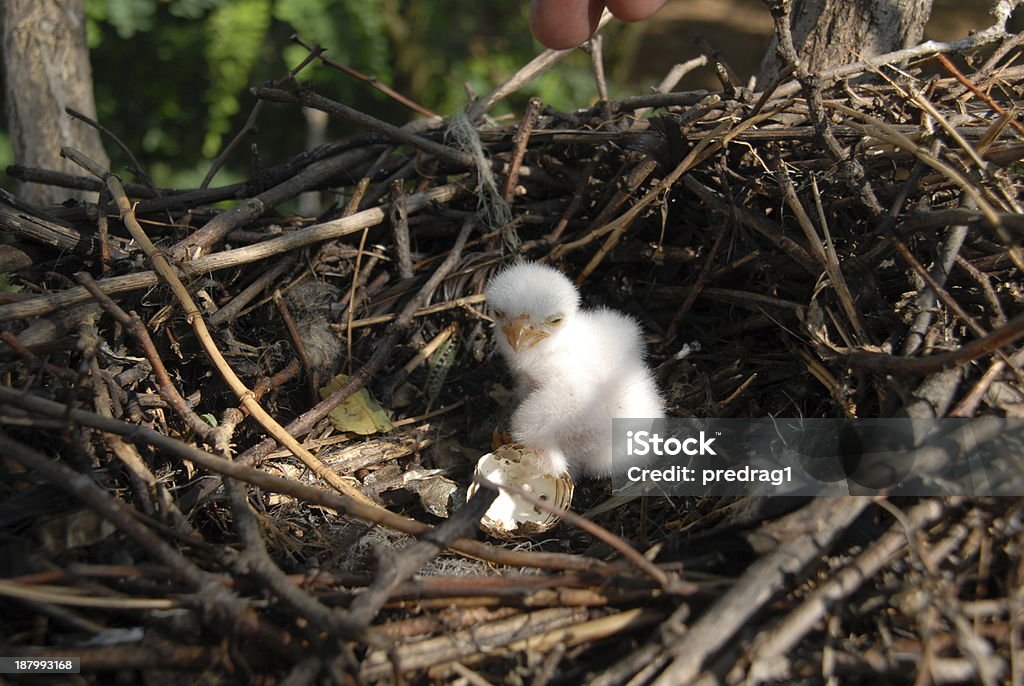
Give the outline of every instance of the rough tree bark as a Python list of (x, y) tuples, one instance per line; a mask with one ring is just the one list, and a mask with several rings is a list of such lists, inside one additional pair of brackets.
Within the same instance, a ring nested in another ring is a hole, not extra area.
[[(824, 68), (913, 46), (919, 43), (931, 10), (932, 0), (783, 0), (792, 3), (791, 22), (794, 42), (800, 58), (812, 73)], [(773, 38), (762, 62), (758, 76), (758, 84), (763, 87), (775, 79), (779, 72), (780, 64), (776, 49), (777, 38)]]
[[(15, 163), (79, 174), (80, 169), (59, 157), (61, 146), (75, 147), (105, 167), (109, 167), (109, 161), (96, 130), (64, 114), (66, 105), (94, 119), (96, 115), (91, 71), (85, 33), (84, 0), (2, 0), (3, 10), (2, 34), (8, 125)], [(95, 197), (95, 193), (67, 190), (35, 184), (24, 184), (21, 188), (22, 198), (36, 205), (52, 204), (74, 197), (78, 198)]]

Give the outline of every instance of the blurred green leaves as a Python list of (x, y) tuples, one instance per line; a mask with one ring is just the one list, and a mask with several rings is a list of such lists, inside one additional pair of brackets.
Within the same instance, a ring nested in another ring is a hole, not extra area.
[(221, 148), (221, 138), (231, 130), (231, 118), (240, 110), (239, 96), (249, 84), (252, 69), (261, 52), (271, 20), (271, 0), (234, 0), (223, 4), (212, 12), (206, 22), (205, 54), (207, 59), (209, 80), (205, 97), (209, 112), (202, 152), (205, 157), (214, 158)]
[[(247, 91), (248, 86), (280, 78), (306, 56), (306, 50), (289, 39), (295, 34), (308, 44), (326, 47), (326, 56), (383, 81), (430, 108), (448, 116), (466, 105), (467, 89), (482, 96), (541, 50), (528, 31), (528, 2), (470, 3), (463, 0), (86, 0), (86, 8), (98, 113), (102, 122), (121, 137), (163, 186), (193, 178), (241, 125), (254, 103)], [(519, 109), (526, 98), (536, 95), (559, 110), (589, 105), (595, 94), (588, 57), (579, 51), (497, 108), (495, 114)], [(326, 95), (393, 123), (402, 124), (415, 115), (365, 84), (314, 61), (298, 77)], [(273, 163), (306, 148), (306, 124), (297, 108), (274, 104), (264, 109), (254, 138), (262, 163)], [(244, 156), (245, 146), (229, 164), (228, 177), (249, 174), (250, 162)], [(354, 131), (334, 121), (327, 134), (334, 138)]]

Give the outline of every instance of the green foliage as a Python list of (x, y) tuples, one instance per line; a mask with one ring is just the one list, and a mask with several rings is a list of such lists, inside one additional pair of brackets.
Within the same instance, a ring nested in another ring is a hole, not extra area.
[(153, 27), (153, 22), (157, 9), (157, 0), (86, 0), (86, 14), (93, 21), (105, 21), (115, 28), (119, 36), (124, 39), (129, 39), (137, 33), (150, 31)]
[(239, 96), (249, 83), (252, 68), (259, 56), (270, 22), (270, 0), (235, 0), (219, 7), (212, 12), (207, 22), (207, 39), (205, 49), (211, 79), (205, 98), (209, 108), (206, 136), (203, 145), (203, 154), (208, 157), (216, 156), (221, 146), (221, 137), (231, 129), (231, 117), (239, 111)]
[[(288, 39), (293, 34), (327, 49), (327, 56), (382, 81), (433, 110), (449, 115), (466, 106), (467, 88), (482, 96), (540, 51), (529, 32), (527, 2), (480, 3), (453, 0), (85, 0), (98, 115), (138, 155), (160, 185), (185, 184), (202, 175), (210, 158), (219, 153), (226, 139), (241, 126), (253, 102), (246, 89), (251, 85), (279, 78), (306, 56), (305, 50)], [(559, 110), (587, 106), (596, 95), (588, 57), (579, 51), (498, 107), (495, 113), (520, 110), (526, 98), (536, 95)], [(366, 84), (314, 61), (298, 77), (314, 83), (318, 91), (382, 119), (400, 124), (415, 115)], [(256, 139), (261, 161), (270, 164), (306, 148), (305, 123), (297, 108), (272, 103), (263, 110)], [(250, 165), (241, 150), (217, 182), (250, 174)], [(612, 38), (606, 41), (607, 62), (613, 65), (618, 58)], [(353, 132), (343, 124), (332, 121), (329, 137)]]

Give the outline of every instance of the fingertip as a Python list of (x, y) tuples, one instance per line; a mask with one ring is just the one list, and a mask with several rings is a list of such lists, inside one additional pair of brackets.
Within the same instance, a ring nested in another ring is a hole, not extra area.
[(530, 25), (531, 31), (538, 40), (547, 47), (553, 49), (568, 49), (579, 45), (589, 39), (598, 24), (604, 4), (601, 0), (531, 0)]
[(632, 22), (638, 21), (646, 18), (652, 15), (664, 5), (667, 0), (606, 0), (606, 5), (615, 17), (623, 21)]

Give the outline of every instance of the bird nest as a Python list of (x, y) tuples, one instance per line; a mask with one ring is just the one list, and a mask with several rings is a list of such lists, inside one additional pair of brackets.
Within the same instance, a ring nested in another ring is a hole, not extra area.
[[(112, 672), (142, 671), (148, 683), (170, 683), (175, 670), (222, 682), (389, 681), (484, 683), (746, 683), (865, 679), (999, 682), (1021, 672), (1022, 511), (1019, 497), (817, 498), (642, 498), (611, 509), (605, 481), (580, 482), (573, 510), (600, 512), (516, 543), (487, 539), (476, 530), (482, 500), (460, 508), (477, 458), (489, 450), (512, 405), (508, 374), (491, 353), (482, 285), (499, 266), (518, 256), (555, 265), (579, 283), (585, 303), (626, 311), (643, 323), (657, 379), (672, 417), (1019, 417), (1024, 399), (1017, 339), (1024, 333), (1019, 161), (1024, 145), (1015, 108), (1024, 79), (1018, 39), (994, 29), (956, 43), (932, 44), (810, 75), (798, 67), (759, 93), (726, 81), (718, 92), (655, 92), (574, 112), (553, 112), (532, 101), (515, 125), (491, 122), (487, 110), (561, 55), (550, 51), (454, 119), (394, 127), (305, 89), (254, 88), (257, 97), (318, 108), (362, 126), (368, 132), (302, 153), (242, 184), (174, 192), (120, 181), (69, 149), (91, 177), (14, 167), (8, 173), (24, 180), (100, 192), (99, 201), (42, 210), (8, 198), (1, 207), (5, 232), (19, 238), (2, 253), (16, 291), (2, 294), (4, 384), (0, 389), (5, 655), (80, 657), (83, 674), (100, 683)], [(314, 219), (275, 211), (301, 193), (320, 190), (340, 199)]]

